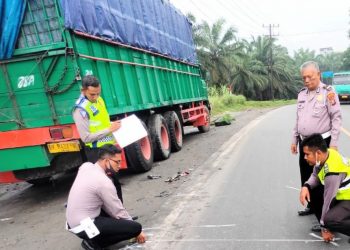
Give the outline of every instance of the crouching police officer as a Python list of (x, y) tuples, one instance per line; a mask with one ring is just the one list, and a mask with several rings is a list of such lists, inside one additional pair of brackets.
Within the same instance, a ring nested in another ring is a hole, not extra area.
[(315, 210), (315, 214), (321, 225), (323, 239), (327, 242), (332, 241), (334, 238), (333, 232), (338, 232), (350, 236), (350, 161), (335, 150), (333, 149), (327, 149), (327, 144), (320, 134), (313, 134), (303, 140), (302, 145), (303, 151), (305, 155), (305, 159), (309, 165), (313, 166), (313, 173), (303, 186), (300, 193), (300, 201), (303, 205), (310, 200), (310, 191), (318, 186), (324, 186), (323, 200), (312, 200), (317, 204), (314, 208)]
[(114, 145), (110, 144), (106, 144), (99, 149), (98, 161), (94, 164), (89, 162), (83, 164), (79, 169), (78, 173), (69, 193), (66, 213), (67, 229), (79, 237), (83, 239), (82, 246), (85, 249), (100, 249), (112, 245), (121, 241), (130, 239), (135, 237), (138, 243), (145, 243), (145, 236), (142, 232), (142, 226), (137, 222), (133, 221), (118, 197), (114, 184), (109, 176), (114, 175), (120, 169), (121, 155), (121, 151)]

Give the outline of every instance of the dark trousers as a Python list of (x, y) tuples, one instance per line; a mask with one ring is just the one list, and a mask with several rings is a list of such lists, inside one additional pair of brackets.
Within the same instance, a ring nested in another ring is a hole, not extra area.
[(142, 231), (142, 227), (140, 223), (131, 220), (119, 219), (115, 219), (110, 217), (100, 216), (94, 219), (94, 223), (100, 232), (101, 233), (90, 240), (85, 232), (78, 233), (77, 236), (83, 239), (91, 241), (95, 245), (100, 246), (98, 247), (104, 248), (122, 241), (130, 239), (135, 237), (139, 235)]
[(335, 201), (334, 204), (331, 204), (330, 209), (325, 216), (324, 221), (325, 227), (329, 229), (329, 230), (333, 232), (337, 232), (350, 236), (350, 202), (349, 200), (345, 200), (343, 201)]
[[(99, 150), (98, 148), (93, 148), (85, 147), (86, 161), (94, 163), (97, 162), (98, 158), (98, 154)], [(116, 188), (117, 193), (118, 197), (121, 201), (123, 204), (122, 190), (121, 185), (119, 181), (119, 175), (118, 173), (111, 177)]]
[[(308, 206), (315, 214), (318, 220), (320, 220), (322, 212), (323, 201), (323, 197), (324, 189), (323, 185), (319, 185), (319, 186), (311, 190), (310, 191), (310, 202)], [(313, 166), (311, 166), (307, 163), (305, 159), (305, 155), (301, 146), (301, 140), (299, 140), (299, 164), (300, 168), (301, 184), (302, 186), (308, 180), (311, 175), (313, 171)], [(325, 142), (329, 148), (331, 137), (327, 137), (329, 138), (325, 138)]]

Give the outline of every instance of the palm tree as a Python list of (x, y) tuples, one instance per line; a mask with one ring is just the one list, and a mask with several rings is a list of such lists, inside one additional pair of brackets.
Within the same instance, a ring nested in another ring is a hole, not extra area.
[(244, 56), (230, 58), (235, 61), (233, 73), (231, 77), (231, 86), (234, 93), (244, 95), (247, 99), (261, 100), (263, 99), (262, 95), (262, 91), (266, 88), (268, 83), (267, 72), (265, 65), (254, 57), (252, 51), (252, 47), (250, 43), (245, 40), (241, 41), (241, 47), (243, 48)]
[(232, 70), (229, 59), (231, 55), (239, 53), (239, 47), (237, 47), (237, 40), (235, 34), (237, 31), (232, 27), (227, 28), (229, 29), (224, 30), (224, 26), (225, 22), (223, 19), (220, 19), (211, 26), (205, 21), (203, 23), (196, 26), (195, 27), (194, 39), (196, 43), (198, 56), (203, 67), (205, 71), (209, 72), (210, 76), (210, 83), (217, 86), (229, 82), (230, 74), (231, 70)]
[(294, 52), (294, 57), (293, 57), (295, 65), (298, 67), (300, 67), (304, 62), (309, 61), (316, 61), (316, 55), (314, 50), (304, 49), (302, 48)]

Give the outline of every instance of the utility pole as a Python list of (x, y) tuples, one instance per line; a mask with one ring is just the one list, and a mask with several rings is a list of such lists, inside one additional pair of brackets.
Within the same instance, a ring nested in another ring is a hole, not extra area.
[(268, 72), (270, 91), (271, 99), (274, 100), (273, 86), (272, 81), (272, 71), (273, 55), (272, 46), (273, 42), (272, 41), (272, 37), (279, 36), (275, 34), (274, 35), (273, 29), (279, 27), (279, 24), (275, 25), (276, 24), (270, 24), (268, 25), (263, 25), (263, 28), (267, 28), (269, 32), (270, 48), (268, 62)]

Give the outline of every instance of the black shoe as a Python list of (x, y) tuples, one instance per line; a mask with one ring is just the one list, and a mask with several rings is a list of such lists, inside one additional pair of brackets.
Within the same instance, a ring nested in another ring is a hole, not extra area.
[(83, 240), (81, 244), (82, 248), (86, 250), (100, 250), (103, 248), (101, 248), (95, 244), (90, 240)]
[(316, 224), (312, 226), (311, 231), (316, 232), (321, 232), (321, 225), (320, 224)]
[(138, 220), (138, 216), (133, 216), (132, 219), (134, 221)]
[(313, 214), (313, 211), (309, 208), (308, 207), (303, 210), (298, 211), (298, 215), (300, 216), (304, 216)]

